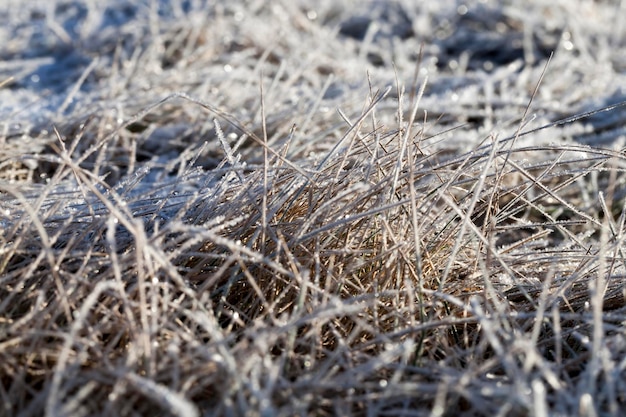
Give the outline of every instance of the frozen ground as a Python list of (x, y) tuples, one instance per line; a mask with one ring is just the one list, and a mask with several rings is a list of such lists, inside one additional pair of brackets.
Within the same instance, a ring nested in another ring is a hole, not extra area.
[(0, 406), (0, 415), (217, 415), (622, 415), (626, 409), (623, 225), (626, 110), (626, 4), (623, 0), (527, 1), (331, 1), (5, 0), (0, 6)]

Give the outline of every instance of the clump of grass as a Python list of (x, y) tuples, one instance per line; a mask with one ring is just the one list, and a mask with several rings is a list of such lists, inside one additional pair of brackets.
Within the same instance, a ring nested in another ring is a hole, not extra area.
[[(529, 116), (520, 107), (511, 126), (492, 126), (490, 112), (510, 116), (511, 108), (497, 101), (467, 118), (481, 128), (422, 112), (446, 81), (437, 71), (431, 85), (419, 69), (413, 84), (378, 89), (376, 68), (366, 87), (339, 102), (339, 114), (326, 111), (328, 91), (347, 89), (348, 81), (319, 83), (319, 74), (353, 68), (330, 60), (311, 72), (285, 65), (296, 41), (282, 37), (269, 47), (247, 33), (236, 10), (216, 7), (207, 12), (219, 31), (240, 31), (242, 37), (218, 42), (197, 23), (161, 29), (157, 15), (151, 15), (152, 38), (124, 27), (144, 46), (145, 80), (135, 80), (120, 67), (102, 76), (89, 64), (68, 97), (83, 98), (79, 85), (92, 77), (106, 85), (124, 116), (107, 110), (107, 97), (90, 113), (71, 106), (69, 98), (55, 129), (34, 125), (20, 137), (30, 140), (28, 147), (8, 133), (2, 138), (0, 168), (0, 393), (3, 414), (36, 415), (305, 415), (479, 415), (618, 414), (624, 407), (624, 233), (624, 156), (620, 150), (582, 145), (571, 140), (545, 141), (542, 136), (576, 130), (574, 119), (526, 135)], [(274, 16), (294, 34), (316, 45), (335, 38), (306, 19), (299, 9), (287, 5)], [(224, 77), (222, 58), (231, 57), (236, 72), (226, 77), (232, 87), (241, 76), (250, 85), (227, 97), (199, 82), (200, 74)], [(152, 100), (124, 95), (123, 86), (164, 83), (175, 79), (179, 92)], [(386, 61), (382, 39), (366, 36), (353, 58), (355, 63)], [(270, 32), (267, 14), (254, 9), (251, 22)], [(115, 56), (128, 65), (139, 60), (121, 45)], [(469, 135), (468, 130), (483, 140), (461, 145), (449, 135)], [(520, 73), (537, 83), (542, 67)], [(265, 62), (272, 72), (250, 81)], [(296, 91), (302, 101), (279, 100)], [(350, 50), (351, 40), (335, 44)], [(328, 5), (326, 19), (334, 18)]]
[[(136, 191), (149, 172), (145, 168), (113, 188), (79, 165), (62, 142), (55, 146), (57, 154), (41, 157), (57, 167), (49, 183), (34, 193), (3, 184), (5, 210), (16, 220), (5, 228), (2, 262), (3, 359), (3, 393), (15, 409), (73, 414), (148, 412), (157, 409), (194, 416), (199, 409), (220, 413), (360, 412), (445, 407), (446, 411), (497, 412), (505, 408), (523, 414), (547, 409), (552, 404), (576, 408), (562, 397), (567, 385), (590, 388), (597, 383), (596, 400), (606, 411), (621, 405), (617, 380), (611, 380), (619, 356), (607, 347), (621, 341), (619, 327), (623, 297), (621, 153), (572, 145), (511, 147), (512, 141), (495, 141), (459, 156), (428, 154), (428, 137), (408, 123), (390, 129), (380, 125), (364, 131), (360, 123), (375, 116), (378, 95), (371, 96), (369, 105), (334, 149), (315, 161), (289, 162), (289, 136), (273, 147), (256, 137), (259, 161), (246, 165), (232, 149), (219, 126), (216, 131), (228, 157), (214, 169), (205, 173), (190, 163), (156, 189)], [(77, 189), (65, 190), (60, 184), (71, 178)]]

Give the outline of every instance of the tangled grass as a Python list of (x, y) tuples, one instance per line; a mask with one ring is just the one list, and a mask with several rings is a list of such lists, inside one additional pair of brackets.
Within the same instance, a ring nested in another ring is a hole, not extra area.
[[(58, 2), (40, 17), (83, 70), (63, 66), (66, 88), (58, 92), (46, 72), (29, 75), (28, 69), (61, 63), (44, 57), (60, 50), (51, 35), (40, 45), (15, 24), (16, 44), (3, 50), (3, 59), (21, 68), (2, 88), (18, 109), (21, 98), (30, 104), (5, 116), (5, 129), (0, 145), (0, 398), (2, 415), (397, 415), (618, 415), (626, 409), (625, 266), (624, 247), (626, 158), (621, 150), (624, 114), (617, 90), (597, 98), (579, 82), (556, 110), (550, 94), (563, 93), (562, 82), (591, 77), (597, 67), (585, 67), (583, 56), (597, 44), (625, 48), (602, 28), (614, 8), (610, 2), (588, 5), (596, 14), (587, 26), (567, 26), (578, 55), (556, 54), (548, 65), (541, 48), (515, 50), (523, 25), (542, 28), (535, 45), (551, 45), (549, 12), (557, 10), (574, 20), (574, 9), (531, 1), (534, 21), (520, 21), (521, 1), (502, 9), (492, 5), (474, 16), (445, 2), (411, 9), (394, 2), (367, 3), (379, 30), (354, 13), (358, 4), (322, 2), (315, 11), (303, 3), (280, 2), (269, 8), (255, 1), (179, 6), (166, 2), (138, 7), (112, 0), (106, 4)], [(596, 82), (624, 81), (621, 57), (599, 53), (612, 76)], [(449, 39), (462, 35), (473, 54), (452, 62)], [(37, 19), (38, 4), (16, 5), (14, 20)], [(413, 19), (411, 33), (394, 33), (403, 17)], [(511, 48), (495, 57), (486, 38)], [(538, 121), (563, 120), (541, 129), (531, 114), (539, 107)], [(454, 15), (461, 35), (446, 32)], [(476, 61), (489, 52), (495, 69)], [(603, 113), (568, 116), (605, 105)], [(103, 15), (116, 20), (115, 31), (109, 30)], [(101, 17), (100, 33), (89, 29)], [(486, 26), (472, 33), (477, 18)], [(594, 106), (577, 106), (583, 96)], [(27, 44), (35, 57), (23, 53)]]

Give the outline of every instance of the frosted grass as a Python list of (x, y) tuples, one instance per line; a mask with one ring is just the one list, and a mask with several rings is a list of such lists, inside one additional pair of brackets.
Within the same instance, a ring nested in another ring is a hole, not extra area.
[(1, 415), (433, 415), (622, 415), (624, 408), (624, 204), (625, 34), (623, 2), (501, 2), (301, 1), (34, 1), (9, 1), (0, 8), (0, 378)]

